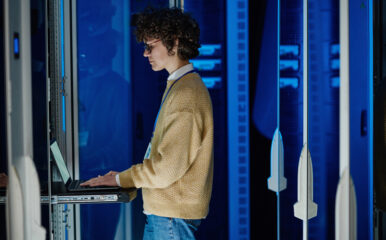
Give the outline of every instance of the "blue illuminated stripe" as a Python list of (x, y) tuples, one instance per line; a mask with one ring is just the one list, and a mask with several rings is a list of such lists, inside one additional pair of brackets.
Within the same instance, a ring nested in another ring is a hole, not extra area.
[(221, 77), (202, 77), (202, 79), (206, 87), (210, 89), (214, 87), (215, 86), (217, 82), (221, 82)]
[(374, 239), (373, 232), (374, 227), (373, 226), (373, 195), (374, 197), (373, 188), (373, 115), (373, 58), (373, 50), (374, 52), (373, 43), (373, 0), (369, 0), (369, 45), (369, 103), (369, 142), (369, 186), (369, 207), (370, 211), (369, 215), (369, 235), (371, 240)]
[(14, 39), (14, 53), (15, 55), (19, 55), (19, 50), (20, 52), (19, 47), (19, 40), (18, 36), (15, 36)]
[(280, 56), (289, 55), (289, 54), (294, 56), (298, 56), (300, 51), (298, 45), (280, 45)]
[(200, 48), (199, 49), (199, 55), (202, 56), (212, 56), (217, 52), (215, 51), (221, 50), (221, 45), (219, 44), (202, 44)]
[(330, 48), (330, 54), (333, 55), (339, 55), (340, 53), (340, 45), (338, 44), (332, 44)]
[(228, 121), (228, 184), (229, 188), (228, 193), (228, 203), (229, 239), (250, 239), (250, 227), (249, 186), (249, 95), (248, 38), (248, 0), (227, 0), (227, 77)]
[[(68, 240), (68, 230), (66, 226), (65, 231), (65, 240)], [(68, 205), (66, 204), (64, 204), (64, 211), (67, 211), (68, 207)], [(64, 218), (65, 216), (66, 220), (65, 218), (66, 222), (68, 221), (67, 217), (68, 218), (65, 214)]]
[(331, 59), (330, 66), (331, 70), (339, 70), (340, 68), (340, 59)]
[(299, 69), (299, 60), (280, 60), (280, 70), (283, 71), (289, 70), (294, 71), (298, 71)]
[(295, 89), (297, 89), (299, 85), (299, 79), (297, 78), (286, 78), (282, 77), (284, 78), (280, 78), (280, 88), (291, 87)]
[(196, 69), (199, 71), (209, 71), (218, 70), (220, 69), (221, 61), (220, 59), (197, 59), (193, 60), (190, 60), (194, 67)]
[(332, 77), (330, 81), (330, 87), (335, 88), (339, 88), (340, 86), (340, 77)]

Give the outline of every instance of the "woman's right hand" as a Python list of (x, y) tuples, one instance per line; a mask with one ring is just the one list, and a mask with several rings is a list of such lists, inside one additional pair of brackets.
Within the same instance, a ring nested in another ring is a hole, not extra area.
[(114, 176), (120, 173), (116, 171), (110, 171), (103, 176)]

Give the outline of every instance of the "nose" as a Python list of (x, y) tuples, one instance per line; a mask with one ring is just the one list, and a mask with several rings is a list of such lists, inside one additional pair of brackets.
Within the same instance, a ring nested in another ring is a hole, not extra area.
[(149, 57), (150, 53), (149, 51), (145, 49), (143, 55), (145, 57)]

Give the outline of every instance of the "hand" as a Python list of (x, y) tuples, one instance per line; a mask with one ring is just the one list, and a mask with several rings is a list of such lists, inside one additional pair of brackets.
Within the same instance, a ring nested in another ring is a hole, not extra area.
[(8, 176), (4, 173), (0, 173), (0, 187), (7, 187), (8, 183)]
[(99, 176), (91, 179), (79, 185), (82, 186), (88, 186), (92, 187), (99, 186), (118, 186), (116, 181), (116, 177), (115, 176), (120, 172), (111, 171), (109, 172), (103, 176)]
[(115, 176), (120, 173), (116, 171), (110, 171), (103, 176)]

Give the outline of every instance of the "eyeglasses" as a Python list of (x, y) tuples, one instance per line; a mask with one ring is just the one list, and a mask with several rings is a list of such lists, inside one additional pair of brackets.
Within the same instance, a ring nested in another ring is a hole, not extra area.
[(153, 44), (158, 42), (161, 41), (160, 39), (153, 42), (149, 43), (144, 43), (144, 50), (148, 52), (148, 53), (152, 53), (151, 52), (154, 47)]

